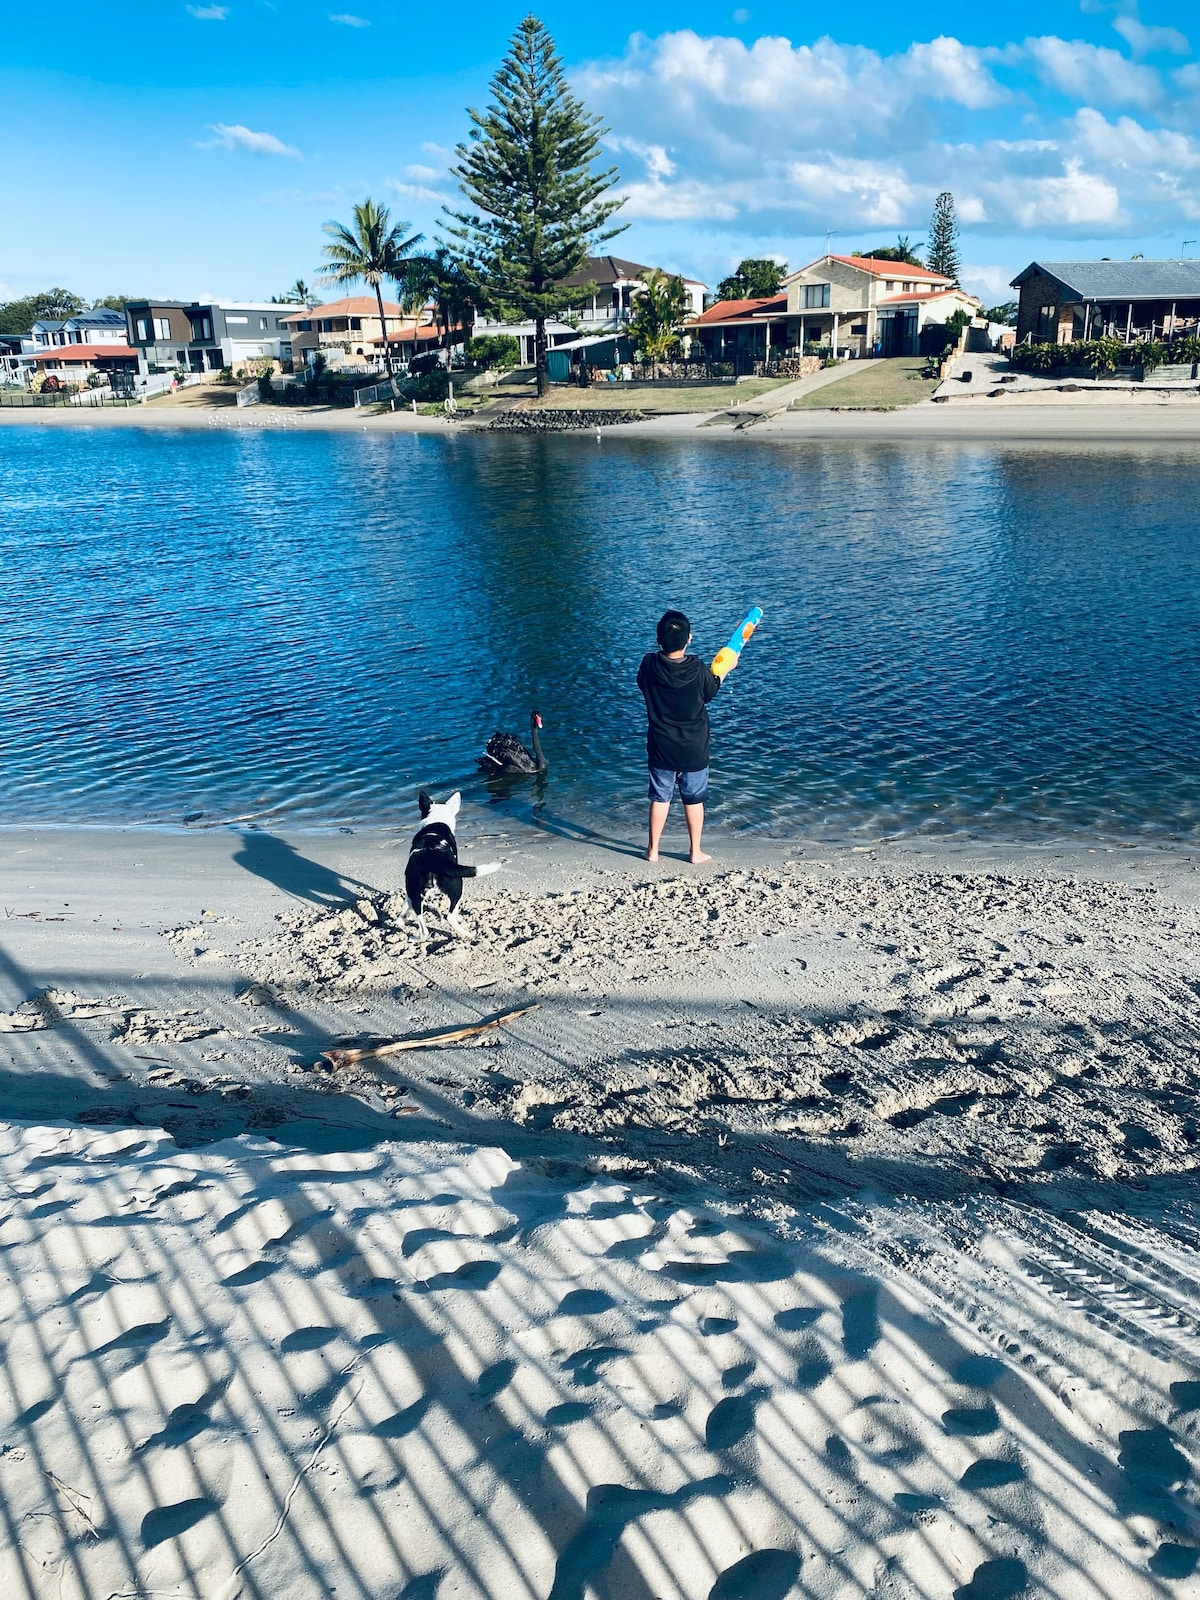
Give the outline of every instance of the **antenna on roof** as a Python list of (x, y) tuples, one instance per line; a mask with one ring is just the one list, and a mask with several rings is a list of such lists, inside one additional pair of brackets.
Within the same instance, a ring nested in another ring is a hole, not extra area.
[(1199, 241), (1195, 239), (1191, 239), (1189, 240), (1183, 240), (1181, 247), (1181, 259), (1184, 259), (1184, 254), (1188, 245), (1196, 245)]
[(839, 235), (839, 230), (826, 229), (826, 242), (825, 255), (829, 257), (832, 237)]

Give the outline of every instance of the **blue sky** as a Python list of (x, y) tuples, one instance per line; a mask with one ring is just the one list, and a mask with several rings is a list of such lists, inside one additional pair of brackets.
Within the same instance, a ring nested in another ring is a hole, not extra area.
[[(1175, 0), (1092, 0), (968, 8), (922, 26), (924, 7), (862, 2), (845, 10), (794, 5), (663, 4), (647, 9), (550, 1), (541, 7), (577, 89), (610, 126), (609, 156), (620, 167), (628, 229), (610, 249), (715, 283), (743, 254), (774, 254), (797, 266), (823, 252), (827, 229), (837, 250), (893, 241), (898, 231), (922, 241), (935, 193), (950, 187), (959, 203), (967, 284), (989, 300), (1007, 298), (1006, 280), (1034, 256), (1151, 255), (1200, 254), (1200, 16)], [(320, 260), (321, 223), (370, 193), (431, 235), (452, 188), (446, 164), (525, 6), (461, 1), (445, 12), (374, 0), (59, 0), (52, 29), (34, 5), (9, 7), (0, 77), (0, 296), (61, 284), (89, 297), (112, 292), (267, 297), (301, 276), (312, 282)]]

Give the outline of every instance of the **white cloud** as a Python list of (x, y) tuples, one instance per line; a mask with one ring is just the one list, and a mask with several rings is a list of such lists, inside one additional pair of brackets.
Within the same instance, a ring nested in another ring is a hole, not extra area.
[(410, 164), (405, 169), (405, 178), (416, 183), (430, 183), (435, 182), (444, 176), (444, 170), (430, 166), (419, 164)]
[(1160, 53), (1187, 55), (1190, 51), (1190, 43), (1186, 36), (1176, 28), (1143, 24), (1136, 15), (1125, 15), (1114, 19), (1112, 26), (1126, 41), (1137, 56)]
[(351, 13), (329, 14), (329, 20), (334, 23), (358, 29), (365, 28), (370, 26), (369, 20)]
[[(385, 187), (391, 192), (405, 199), (430, 204), (444, 204), (448, 198), (446, 193), (419, 182), (415, 183), (391, 178), (385, 180)], [(434, 173), (435, 178), (441, 175)]]
[(216, 136), (212, 139), (200, 142), (199, 148), (220, 148), (245, 151), (257, 154), (282, 156), (294, 159), (302, 159), (300, 151), (267, 132), (253, 130), (243, 125), (210, 124), (210, 131)]
[(1162, 85), (1158, 73), (1151, 67), (1133, 62), (1113, 49), (1077, 40), (1069, 41), (1053, 36), (1025, 39), (1023, 49), (1044, 83), (1073, 99), (1108, 105), (1126, 104), (1146, 108), (1156, 105), (1162, 98)]
[(1024, 195), (1015, 197), (1011, 210), (1012, 219), (1024, 230), (1057, 233), (1083, 230), (1094, 235), (1124, 224), (1119, 190), (1108, 178), (1085, 170), (1080, 157), (1069, 157), (1064, 163), (1061, 175), (1044, 177)]
[(657, 144), (648, 144), (628, 136), (610, 136), (606, 141), (608, 146), (619, 153), (626, 152), (642, 160), (645, 165), (648, 177), (653, 180), (671, 177), (676, 171), (675, 163), (670, 159), (664, 146)]
[(189, 5), (185, 8), (193, 18), (203, 21), (225, 21), (229, 13), (229, 7), (218, 4), (209, 5)]
[(964, 264), (961, 271), (961, 282), (968, 291), (976, 294), (990, 307), (1016, 297), (1010, 286), (1014, 273), (1012, 268), (988, 264)]

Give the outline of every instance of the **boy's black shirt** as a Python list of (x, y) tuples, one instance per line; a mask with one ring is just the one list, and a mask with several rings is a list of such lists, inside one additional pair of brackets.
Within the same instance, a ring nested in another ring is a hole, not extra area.
[(641, 662), (637, 676), (637, 684), (645, 699), (648, 717), (647, 753), (649, 766), (676, 772), (699, 771), (709, 765), (709, 721), (706, 706), (718, 693), (722, 682), (698, 657), (690, 656), (671, 661), (661, 651), (648, 653)]

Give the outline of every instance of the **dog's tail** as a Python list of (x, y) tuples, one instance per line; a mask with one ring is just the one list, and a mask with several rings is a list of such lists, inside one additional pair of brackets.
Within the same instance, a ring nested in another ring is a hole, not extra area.
[(490, 875), (500, 871), (500, 863), (487, 863), (476, 866), (459, 862), (449, 863), (439, 865), (439, 869), (443, 874), (468, 878)]

